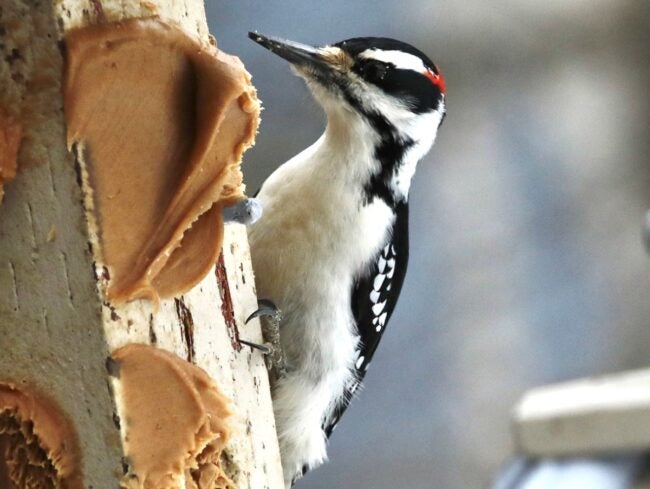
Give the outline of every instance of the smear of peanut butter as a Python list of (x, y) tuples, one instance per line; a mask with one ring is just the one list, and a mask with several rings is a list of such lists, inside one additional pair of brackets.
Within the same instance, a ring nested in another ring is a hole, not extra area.
[(45, 489), (65, 488), (70, 489), (82, 488), (81, 464), (77, 438), (70, 423), (64, 417), (54, 403), (30, 389), (11, 383), (0, 383), (0, 487), (7, 489), (40, 488)]
[(116, 398), (124, 432), (125, 446), (129, 469), (122, 482), (123, 487), (130, 489), (174, 489), (184, 487), (191, 489), (224, 489), (235, 487), (225, 474), (221, 465), (221, 454), (230, 434), (225, 420), (230, 416), (229, 401), (221, 392), (205, 371), (173, 354), (148, 345), (130, 344), (115, 351), (112, 356), (119, 364), (119, 386), (116, 390)]
[(12, 180), (16, 176), (18, 153), (22, 137), (22, 125), (17, 119), (9, 115), (5, 110), (0, 107), (0, 203), (2, 202), (4, 194), (4, 185)]
[(102, 258), (111, 273), (107, 293), (110, 301), (119, 302), (142, 298), (156, 299), (184, 293), (205, 276), (217, 258), (222, 244), (223, 226), (220, 209), (244, 196), (240, 164), (243, 152), (253, 143), (259, 120), (259, 103), (249, 75), (238, 58), (225, 54), (212, 45), (199, 43), (180, 29), (153, 17), (92, 26), (69, 32), (66, 37), (65, 111), (69, 145), (79, 142), (82, 164), (86, 165), (98, 223)]

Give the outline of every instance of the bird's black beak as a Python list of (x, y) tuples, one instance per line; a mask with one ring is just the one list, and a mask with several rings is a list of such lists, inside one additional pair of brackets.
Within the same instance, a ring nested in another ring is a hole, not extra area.
[(269, 37), (253, 32), (249, 32), (249, 38), (272, 52), (288, 61), (298, 68), (307, 68), (318, 74), (323, 75), (329, 72), (331, 68), (327, 58), (322, 54), (322, 50), (311, 46), (295, 42), (273, 37)]

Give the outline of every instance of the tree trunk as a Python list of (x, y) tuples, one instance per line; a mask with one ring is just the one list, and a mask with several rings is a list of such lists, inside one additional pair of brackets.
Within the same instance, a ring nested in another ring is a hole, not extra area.
[[(257, 307), (245, 227), (237, 224), (226, 225), (222, 255), (213, 270), (189, 292), (176, 298), (161, 300), (159, 306), (143, 299), (118, 305), (108, 303), (98, 283), (104, 278), (97, 256), (97, 246), (90, 246), (94, 211), (86, 205), (90, 190), (81, 182), (79, 158), (67, 149), (62, 93), (63, 66), (61, 41), (68, 29), (129, 18), (156, 15), (181, 25), (185, 30), (207, 42), (208, 33), (202, 0), (5, 0), (0, 6), (0, 187), (5, 179), (4, 200), (0, 206), (0, 399), (3, 386), (47, 399), (73, 427), (81, 456), (80, 476), (84, 487), (116, 488), (127, 469), (119, 409), (114, 396), (119, 377), (109, 357), (114, 350), (130, 343), (150, 344), (174, 353), (205, 370), (232, 402), (233, 433), (226, 447), (227, 473), (238, 488), (283, 488), (267, 372), (262, 355), (236, 343), (237, 336), (255, 342), (263, 342), (257, 319), (244, 326), (243, 319)], [(12, 171), (2, 158), (11, 162), (16, 140), (20, 141), (17, 176), (8, 184)], [(0, 486), (5, 487), (9, 467), (0, 459)], [(0, 453), (3, 449), (3, 425), (0, 411)]]

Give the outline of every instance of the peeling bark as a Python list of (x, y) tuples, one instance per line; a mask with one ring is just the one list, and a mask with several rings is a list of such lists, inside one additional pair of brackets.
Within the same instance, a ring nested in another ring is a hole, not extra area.
[(239, 341), (239, 331), (234, 317), (234, 313), (228, 278), (222, 253), (220, 255), (217, 263), (215, 269), (221, 302), (221, 312), (226, 324), (232, 347), (237, 351), (241, 351), (242, 347)]

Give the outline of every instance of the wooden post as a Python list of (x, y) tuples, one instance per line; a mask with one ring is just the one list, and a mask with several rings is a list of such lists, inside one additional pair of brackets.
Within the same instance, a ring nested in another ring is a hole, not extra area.
[[(63, 67), (61, 41), (68, 29), (136, 17), (157, 16), (172, 21), (207, 42), (208, 32), (202, 0), (5, 0), (0, 6), (0, 159), (11, 156), (11, 142), (20, 137), (17, 176), (5, 186), (4, 202), (0, 205), (0, 382), (39, 392), (54, 403), (73, 426), (79, 441), (83, 487), (117, 488), (125, 472), (124, 450), (109, 358), (111, 351), (129, 343), (147, 343), (169, 351), (204, 369), (233, 403), (233, 433), (225, 450), (230, 467), (228, 473), (238, 488), (281, 489), (283, 484), (266, 368), (261, 353), (238, 346), (235, 337), (262, 342), (258, 321), (243, 325), (243, 319), (257, 307), (245, 227), (235, 224), (226, 225), (222, 256), (213, 271), (188, 293), (174, 299), (162, 300), (158, 308), (148, 300), (110, 306), (97, 286), (103, 272), (95, 266), (97, 251), (90, 246), (92, 211), (83, 205), (89, 197), (80, 177), (80, 165), (75, 155), (67, 150), (62, 94)], [(0, 185), (4, 179), (0, 164)], [(0, 486), (3, 477), (0, 459)]]
[(650, 369), (643, 369), (599, 377), (583, 379), (536, 388), (526, 393), (517, 405), (514, 412), (514, 431), (516, 444), (520, 452), (532, 457), (578, 457), (643, 452), (650, 448)]

